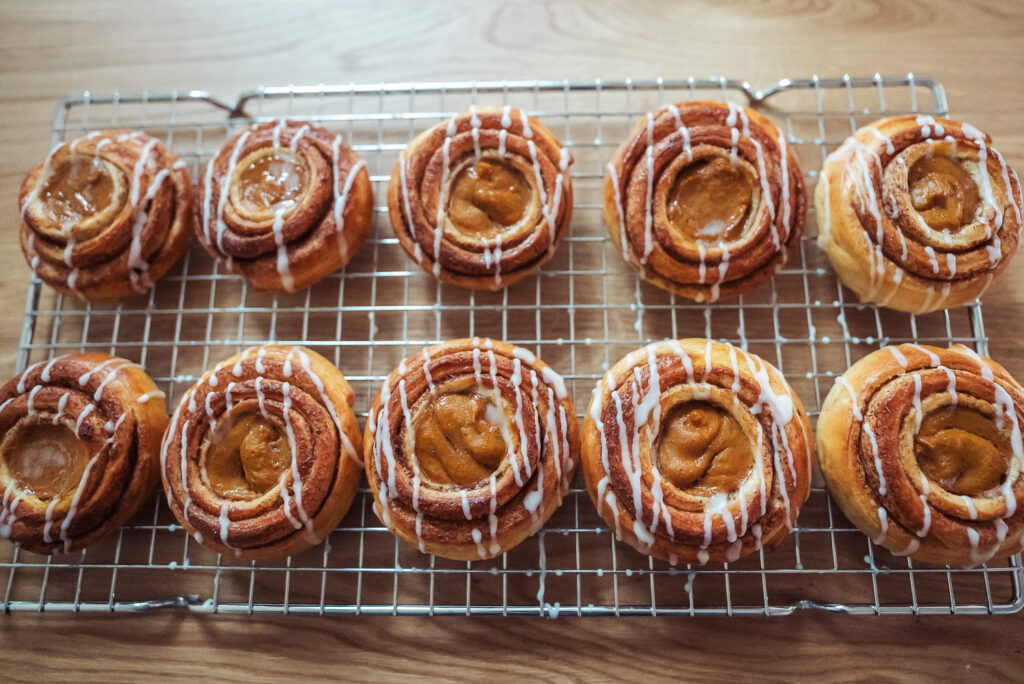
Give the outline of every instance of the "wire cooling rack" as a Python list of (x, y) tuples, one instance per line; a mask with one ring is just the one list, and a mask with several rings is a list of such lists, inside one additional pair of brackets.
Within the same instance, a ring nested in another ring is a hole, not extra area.
[[(306, 292), (288, 295), (257, 294), (241, 278), (220, 271), (197, 244), (150, 293), (107, 305), (86, 304), (57, 295), (34, 279), (29, 288), (17, 369), (57, 353), (100, 350), (139, 361), (174, 403), (205, 369), (247, 346), (271, 342), (305, 344), (334, 360), (354, 386), (360, 419), (386, 374), (420, 346), (460, 336), (494, 336), (531, 349), (565, 376), (581, 413), (592, 388), (611, 363), (636, 347), (667, 337), (709, 337), (737, 343), (776, 364), (800, 395), (813, 421), (833, 379), (858, 358), (888, 342), (968, 343), (984, 354), (988, 345), (979, 304), (918, 317), (858, 304), (838, 283), (814, 240), (814, 222), (771, 284), (732, 302), (698, 305), (639, 282), (606, 238), (601, 216), (603, 165), (640, 115), (662, 103), (709, 97), (757, 106), (781, 124), (813, 190), (822, 159), (857, 127), (881, 115), (915, 111), (948, 114), (941, 84), (909, 74), (903, 77), (786, 79), (761, 90), (726, 78), (642, 81), (441, 83), (258, 88), (231, 105), (202, 92), (70, 97), (59, 105), (53, 127), (53, 144), (98, 127), (138, 128), (164, 139), (187, 164), (194, 179), (218, 147), (248, 122), (284, 116), (313, 120), (342, 133), (367, 162), (377, 199), (375, 232), (350, 265)], [(0, 587), (3, 610), (137, 611), (172, 606), (216, 613), (639, 615), (781, 615), (808, 608), (847, 613), (1009, 613), (1023, 608), (1021, 557), (966, 571), (917, 565), (870, 543), (831, 503), (818, 475), (795, 530), (783, 547), (722, 566), (672, 568), (616, 542), (594, 510), (578, 477), (562, 506), (541, 532), (495, 560), (466, 563), (432, 557), (396, 540), (376, 519), (365, 487), (328, 542), (278, 564), (255, 564), (218, 556), (196, 544), (178, 526), (160, 494), (115, 535), (75, 556), (49, 558), (6, 545), (0, 550)], [(440, 284), (409, 261), (388, 226), (385, 201), (388, 176), (399, 152), (415, 134), (473, 103), (513, 104), (543, 121), (572, 150), (575, 205), (570, 236), (542, 271), (498, 293), (471, 292)]]

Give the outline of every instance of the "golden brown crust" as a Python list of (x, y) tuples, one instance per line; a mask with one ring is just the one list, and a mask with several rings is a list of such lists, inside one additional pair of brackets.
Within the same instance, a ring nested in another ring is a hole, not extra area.
[[(1024, 478), (1019, 429), (1024, 423), (1024, 390), (1000, 365), (958, 344), (949, 349), (905, 344), (875, 351), (856, 362), (832, 388), (823, 404), (817, 427), (818, 459), (833, 499), (858, 529), (894, 554), (936, 564), (971, 566), (1019, 552), (1024, 528)], [(928, 409), (951, 401), (951, 387), (960, 402), (994, 417), (1001, 409), (1008, 430), (1017, 434), (1008, 474), (1002, 486), (976, 496), (961, 496), (947, 491), (942, 484), (926, 477), (914, 457), (915, 416)]]
[[(698, 338), (655, 343), (626, 355), (596, 386), (583, 426), (582, 464), (590, 496), (602, 517), (620, 539), (642, 552), (672, 563), (730, 562), (760, 549), (777, 547), (787, 536), (809, 494), (811, 465), (814, 450), (810, 425), (802, 405), (779, 371), (762, 359), (727, 344)], [(662, 475), (654, 462), (654, 441), (660, 433), (661, 419), (673, 409), (693, 400), (709, 401), (731, 412), (743, 428), (757, 461), (735, 492), (719, 492), (709, 498), (681, 490)]]
[[(307, 348), (271, 345), (247, 350), (218, 364), (184, 395), (165, 434), (161, 453), (163, 484), (170, 508), (186, 530), (202, 544), (220, 553), (247, 559), (281, 558), (300, 552), (326, 538), (351, 506), (361, 475), (361, 438), (352, 406), (354, 394), (341, 372), (323, 357)], [(210, 485), (200, 463), (217, 421), (235, 406), (248, 407), (285, 425), (292, 459), (278, 483), (263, 494), (250, 499), (228, 499), (218, 496)]]
[[(471, 289), (498, 290), (532, 273), (549, 260), (568, 231), (572, 210), (571, 155), (551, 131), (521, 110), (509, 107), (479, 107), (458, 115), (420, 134), (407, 147), (394, 167), (388, 189), (388, 208), (392, 226), (405, 252), (424, 269), (443, 281)], [(440, 218), (445, 227), (438, 240), (439, 203), (447, 200), (454, 169), (481, 155), (498, 157), (522, 169), (535, 199), (531, 211), (516, 225), (505, 230), (500, 239), (472, 240), (459, 237), (443, 213)]]
[(17, 483), (4, 460), (0, 460), (0, 489), (4, 490), (0, 518), (0, 534), (36, 553), (66, 553), (83, 549), (118, 528), (132, 516), (151, 494), (158, 480), (158, 458), (160, 439), (168, 420), (163, 395), (142, 368), (129, 361), (104, 354), (91, 353), (62, 356), (34, 364), (0, 388), (0, 437), (5, 453), (14, 445), (8, 443), (16, 426), (31, 423), (65, 426), (73, 431), (85, 447), (88, 460), (77, 487), (45, 501)]
[[(642, 278), (664, 289), (697, 301), (709, 301), (735, 297), (769, 280), (785, 263), (789, 248), (798, 242), (804, 230), (807, 203), (799, 161), (782, 132), (767, 118), (754, 111), (728, 103), (703, 101), (664, 106), (638, 121), (631, 135), (621, 144), (606, 167), (604, 189), (604, 219), (613, 243)], [(748, 225), (739, 239), (722, 245), (703, 246), (684, 237), (668, 223), (664, 198), (680, 171), (694, 159), (709, 159), (717, 156), (728, 158), (732, 163), (743, 165), (758, 182), (758, 198)], [(648, 181), (651, 168), (655, 177), (653, 187)]]
[[(814, 193), (820, 245), (825, 250), (840, 280), (863, 300), (913, 314), (960, 306), (981, 296), (1016, 251), (1021, 227), (1021, 187), (1016, 173), (990, 143), (989, 137), (968, 124), (938, 117), (909, 115), (882, 119), (860, 129), (827, 158)], [(954, 157), (976, 170), (971, 175), (981, 190), (982, 200), (970, 224), (950, 235), (930, 228), (911, 204), (907, 178), (908, 170), (920, 157), (934, 154)]]
[[(348, 263), (367, 238), (372, 227), (373, 191), (364, 162), (342, 139), (324, 128), (306, 122), (283, 119), (254, 125), (229, 140), (210, 161), (198, 183), (195, 216), (196, 233), (210, 255), (248, 280), (256, 289), (275, 292), (301, 290), (309, 287)], [(255, 214), (236, 206), (235, 192), (239, 184), (239, 162), (256, 151), (286, 147), (306, 165), (309, 174), (308, 189), (295, 204), (282, 212), (279, 219), (271, 209)]]
[[(503, 342), (477, 338), (448, 341), (408, 358), (390, 375), (372, 403), (364, 438), (364, 462), (376, 514), (393, 533), (426, 552), (458, 560), (490, 559), (510, 549), (540, 529), (566, 495), (578, 459), (579, 431), (573, 404), (560, 377), (528, 351)], [(408, 436), (410, 423), (431, 397), (431, 388), (446, 383), (464, 383), (492, 392), (496, 381), (500, 396), (500, 404), (512, 449), (490, 477), (467, 486), (434, 484), (420, 477), (420, 471)]]
[[(18, 198), (23, 221), (19, 236), (22, 250), (34, 273), (56, 290), (88, 300), (109, 300), (145, 292), (175, 264), (187, 248), (191, 233), (192, 209), (192, 186), (183, 164), (162, 142), (143, 133), (120, 130), (92, 131), (83, 137), (59, 145), (24, 178)], [(65, 228), (47, 216), (40, 193), (56, 167), (70, 158), (92, 158), (110, 164), (120, 172), (119, 184), (126, 200), (120, 210), (85, 221), (71, 228)]]

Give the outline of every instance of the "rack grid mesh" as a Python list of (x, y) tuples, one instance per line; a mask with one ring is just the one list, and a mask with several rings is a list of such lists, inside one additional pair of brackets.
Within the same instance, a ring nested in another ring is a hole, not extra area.
[[(918, 317), (859, 304), (838, 282), (814, 241), (813, 207), (806, 237), (793, 248), (788, 264), (768, 285), (735, 301), (698, 305), (638, 281), (607, 239), (601, 216), (603, 165), (639, 116), (665, 102), (719, 98), (757, 107), (780, 124), (800, 158), (808, 189), (813, 189), (823, 158), (857, 127), (884, 114), (919, 111), (947, 115), (943, 88), (930, 78), (876, 76), (784, 80), (760, 90), (727, 78), (640, 81), (439, 83), (257, 88), (230, 104), (202, 92), (98, 96), (87, 93), (61, 101), (53, 124), (53, 144), (98, 127), (137, 128), (164, 139), (186, 163), (194, 179), (219, 146), (249, 122), (284, 116), (313, 120), (342, 133), (368, 164), (377, 200), (374, 233), (350, 265), (305, 292), (280, 296), (254, 292), (240, 277), (221, 271), (196, 242), (179, 264), (150, 293), (110, 304), (88, 304), (57, 295), (34, 279), (29, 285), (17, 370), (55, 354), (83, 350), (107, 351), (142, 363), (173, 403), (208, 367), (247, 346), (271, 342), (305, 344), (334, 360), (355, 387), (357, 408), (365, 409), (387, 373), (418, 347), (457, 337), (490, 336), (528, 347), (565, 375), (581, 412), (593, 386), (613, 362), (636, 347), (667, 337), (707, 337), (736, 343), (776, 364), (801, 397), (813, 421), (834, 378), (861, 356), (889, 342), (964, 343), (988, 352), (980, 304)], [(618, 543), (594, 511), (578, 474), (569, 495), (543, 531), (493, 561), (456, 562), (425, 555), (395, 539), (376, 519), (365, 487), (328, 542), (279, 563), (251, 563), (217, 555), (196, 544), (176, 523), (160, 493), (115, 535), (76, 555), (50, 558), (5, 545), (0, 550), (0, 589), (4, 611), (137, 611), (169, 606), (211, 613), (639, 615), (781, 615), (808, 608), (844, 613), (891, 614), (1010, 613), (1023, 608), (1021, 557), (966, 570), (924, 566), (891, 555), (858, 532), (831, 502), (818, 474), (793, 535), (781, 548), (720, 566), (669, 567)], [(415, 133), (475, 104), (510, 104), (525, 109), (557, 134), (573, 153), (575, 201), (571, 235), (542, 271), (498, 293), (471, 292), (440, 284), (409, 261), (387, 225), (386, 185), (396, 157)]]

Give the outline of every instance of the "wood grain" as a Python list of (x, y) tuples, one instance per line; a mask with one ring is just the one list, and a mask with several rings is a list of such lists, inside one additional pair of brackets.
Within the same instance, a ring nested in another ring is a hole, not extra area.
[[(28, 273), (17, 245), (16, 195), (23, 175), (49, 148), (49, 125), (57, 98), (70, 93), (202, 88), (226, 99), (258, 84), (472, 79), (673, 77), (723, 74), (761, 85), (785, 76), (914, 73), (933, 75), (945, 84), (954, 114), (990, 132), (1011, 164), (1024, 170), (1023, 94), (1015, 83), (1024, 60), (1024, 4), (987, 0), (901, 3), (779, 0), (692, 3), (628, 2), (440, 2), (284, 3), (271, 1), (142, 3), (2, 1), (0, 7), (3, 59), (0, 101), (0, 206), (6, 207), (0, 241), (0, 296), (9, 304), (0, 313), (0, 370), (12, 373)], [(804, 675), (818, 680), (946, 677), (965, 680), (1018, 679), (1024, 618), (857, 618), (812, 614), (777, 619), (693, 620), (643, 619), (338, 619), (202, 617), (166, 612), (135, 616), (15, 615), (1, 620), (3, 674), (13, 678), (135, 679), (140, 675), (232, 680), (241, 676), (376, 679), (411, 679), (427, 673), (446, 679), (538, 676), (545, 679), (723, 678), (748, 673), (778, 680)], [(1024, 258), (1019, 257), (984, 299), (991, 353), (1019, 377), (1024, 377), (1024, 343), (1012, 327), (1024, 312)]]

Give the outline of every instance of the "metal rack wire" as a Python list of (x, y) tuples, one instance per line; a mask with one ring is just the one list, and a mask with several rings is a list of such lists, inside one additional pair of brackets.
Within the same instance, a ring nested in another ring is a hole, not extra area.
[[(697, 305), (639, 282), (607, 241), (601, 219), (602, 166), (638, 116), (664, 102), (704, 98), (731, 100), (761, 108), (782, 125), (813, 189), (821, 162), (853, 129), (880, 115), (911, 111), (948, 114), (943, 88), (931, 78), (877, 76), (783, 80), (762, 89), (726, 78), (608, 82), (496, 82), (264, 87), (244, 93), (233, 105), (202, 92), (97, 96), (87, 92), (60, 102), (53, 125), (53, 144), (97, 127), (139, 128), (165, 139), (198, 178), (201, 167), (227, 138), (250, 121), (287, 116), (317, 121), (342, 133), (367, 162), (378, 202), (374, 234), (350, 266), (303, 293), (276, 296), (252, 292), (241, 278), (221, 272), (197, 245), (150, 293), (107, 305), (86, 304), (56, 295), (35, 279), (29, 287), (17, 369), (54, 354), (93, 348), (138, 360), (174, 402), (210, 365), (246, 346), (274, 341), (305, 344), (332, 358), (354, 385), (358, 407), (366, 407), (388, 371), (419, 346), (455, 337), (489, 335), (528, 347), (565, 375), (581, 411), (592, 387), (611, 363), (633, 348), (664, 337), (706, 336), (742, 345), (778, 366), (802, 398), (813, 420), (835, 376), (867, 352), (890, 342), (965, 343), (988, 352), (980, 305), (918, 317), (860, 305), (840, 286), (809, 231), (771, 284), (734, 302)], [(781, 615), (808, 608), (847, 613), (1009, 613), (1023, 608), (1021, 557), (968, 570), (919, 566), (875, 546), (847, 522), (830, 501), (818, 478), (791, 538), (782, 548), (719, 567), (668, 567), (615, 542), (587, 499), (580, 476), (561, 508), (539, 534), (494, 561), (459, 563), (428, 556), (400, 543), (376, 521), (365, 488), (327, 543), (278, 564), (253, 564), (217, 556), (189, 540), (159, 495), (116, 535), (76, 556), (48, 558), (5, 545), (0, 551), (0, 587), (3, 610), (137, 611), (172, 606), (214, 613), (638, 615)], [(439, 284), (408, 261), (386, 223), (385, 189), (394, 160), (413, 134), (473, 103), (509, 103), (527, 110), (559, 135), (574, 155), (575, 204), (571, 236), (542, 272), (498, 293), (474, 293)]]

